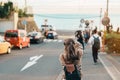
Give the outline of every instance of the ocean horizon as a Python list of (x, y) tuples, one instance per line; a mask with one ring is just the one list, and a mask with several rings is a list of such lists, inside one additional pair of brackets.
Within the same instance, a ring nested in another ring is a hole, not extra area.
[[(104, 27), (101, 22), (101, 21), (103, 17), (103, 16), (102, 14), (100, 18), (100, 14), (35, 14), (34, 17), (34, 19), (38, 27), (41, 29), (41, 25), (44, 25), (45, 23), (45, 19), (47, 19), (47, 23), (48, 25), (52, 25), (55, 30), (73, 30), (84, 29), (86, 25), (85, 24), (80, 22), (81, 19), (88, 20), (91, 22), (92, 20), (93, 22), (89, 24), (90, 28), (94, 29), (96, 26), (99, 30), (103, 30), (104, 28)], [(109, 15), (110, 20), (110, 24), (114, 25), (113, 26), (113, 30), (117, 30), (118, 27), (120, 27), (120, 21), (119, 23), (120, 19), (120, 15), (118, 14), (111, 14), (113, 15)], [(81, 27), (79, 26), (82, 25)]]

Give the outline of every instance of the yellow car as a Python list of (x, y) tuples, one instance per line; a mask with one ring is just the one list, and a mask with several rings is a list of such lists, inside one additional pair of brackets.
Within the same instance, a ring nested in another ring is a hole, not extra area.
[(5, 41), (3, 37), (0, 36), (0, 54), (2, 54), (7, 53), (7, 54), (11, 53), (11, 44), (10, 43)]

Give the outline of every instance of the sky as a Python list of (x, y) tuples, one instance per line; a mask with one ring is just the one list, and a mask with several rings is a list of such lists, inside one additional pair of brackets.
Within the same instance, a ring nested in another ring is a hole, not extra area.
[[(27, 6), (32, 6), (33, 10), (33, 13), (40, 14), (45, 14), (50, 13), (48, 14), (64, 13), (64, 14), (67, 13), (73, 14), (83, 13), (87, 14), (88, 13), (92, 13), (96, 14), (100, 13), (101, 8), (102, 8), (102, 12), (105, 12), (106, 10), (106, 8), (107, 0), (26, 0), (27, 2)], [(120, 14), (120, 0), (109, 0), (109, 13), (115, 13)], [(21, 8), (25, 6), (25, 0), (9, 0), (12, 1), (16, 4)], [(9, 1), (7, 0), (0, 0), (1, 1)]]

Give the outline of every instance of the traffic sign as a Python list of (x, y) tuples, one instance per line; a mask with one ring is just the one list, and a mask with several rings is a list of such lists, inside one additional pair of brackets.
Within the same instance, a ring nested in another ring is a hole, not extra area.
[(86, 21), (83, 19), (81, 19), (80, 22), (83, 23)]
[(27, 23), (26, 19), (25, 21), (24, 19), (22, 22), (23, 25), (26, 25)]
[(110, 22), (110, 21), (109, 17), (104, 17), (102, 20), (102, 24), (105, 26), (107, 26)]

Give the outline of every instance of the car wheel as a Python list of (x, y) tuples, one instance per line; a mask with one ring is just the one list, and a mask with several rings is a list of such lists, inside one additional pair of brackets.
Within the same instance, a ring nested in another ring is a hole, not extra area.
[(20, 44), (19, 48), (21, 51), (22, 47), (22, 44)]
[(30, 47), (30, 43), (29, 42), (27, 47), (29, 48)]
[(11, 53), (11, 49), (10, 46), (7, 50), (7, 54), (10, 54)]

